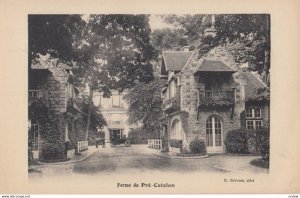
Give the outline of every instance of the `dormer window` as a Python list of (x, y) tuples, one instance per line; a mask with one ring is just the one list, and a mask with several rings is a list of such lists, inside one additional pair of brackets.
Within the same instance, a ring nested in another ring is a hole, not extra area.
[(169, 84), (169, 98), (171, 98), (175, 97), (176, 93), (176, 82), (175, 81), (171, 81)]

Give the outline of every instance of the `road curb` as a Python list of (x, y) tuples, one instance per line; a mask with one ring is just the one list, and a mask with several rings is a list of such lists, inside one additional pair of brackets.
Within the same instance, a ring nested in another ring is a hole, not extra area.
[(199, 156), (188, 157), (174, 156), (169, 156), (163, 155), (156, 153), (151, 153), (153, 154), (161, 157), (173, 159), (198, 159), (207, 158), (208, 156), (209, 155)]

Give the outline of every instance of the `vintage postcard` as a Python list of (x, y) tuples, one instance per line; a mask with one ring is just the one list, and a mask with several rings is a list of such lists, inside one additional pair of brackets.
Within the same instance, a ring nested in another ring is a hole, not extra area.
[(1, 27), (1, 52), (3, 59), (1, 70), (3, 97), (3, 110), (1, 114), (1, 193), (102, 194), (177, 194), (230, 193), (296, 193), (300, 191), (299, 152), (299, 98), (298, 89), (300, 27), (298, 21), (299, 2), (290, 0), (285, 2), (275, 1), (193, 1), (179, 2), (123, 1), (63, 2), (13, 1), (2, 2)]

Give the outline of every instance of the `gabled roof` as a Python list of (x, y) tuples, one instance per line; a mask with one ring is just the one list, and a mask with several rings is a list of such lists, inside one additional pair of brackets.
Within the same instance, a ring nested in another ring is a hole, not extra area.
[(184, 66), (190, 57), (191, 57), (192, 53), (192, 52), (173, 51), (172, 51), (166, 51), (162, 53), (164, 64), (165, 62), (166, 71), (181, 71)]
[(244, 88), (245, 90), (245, 100), (248, 101), (259, 100), (257, 101), (264, 100), (269, 100), (269, 89), (262, 81), (262, 80), (254, 74), (250, 72), (243, 72), (240, 74), (245, 80), (246, 84)]
[(201, 72), (226, 72), (235, 73), (236, 71), (222, 62), (217, 60), (206, 60), (204, 59), (202, 63), (199, 67), (199, 68), (196, 72), (196, 73)]

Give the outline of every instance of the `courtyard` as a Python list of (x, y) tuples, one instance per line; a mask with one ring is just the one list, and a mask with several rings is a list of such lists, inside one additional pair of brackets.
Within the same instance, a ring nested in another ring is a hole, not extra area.
[(29, 173), (29, 178), (39, 179), (52, 177), (63, 177), (92, 176), (130, 174), (134, 175), (142, 173), (150, 174), (152, 173), (175, 173), (179, 174), (194, 173), (202, 173), (235, 174), (268, 174), (268, 169), (261, 168), (251, 165), (250, 161), (261, 158), (260, 156), (236, 155), (213, 155), (203, 158), (188, 159), (184, 158), (173, 158), (163, 157), (158, 150), (148, 148), (147, 145), (133, 145), (130, 147), (123, 147), (123, 146), (100, 148), (96, 149), (92, 154), (85, 159), (76, 163), (48, 164), (44, 164), (31, 166), (33, 171)]

